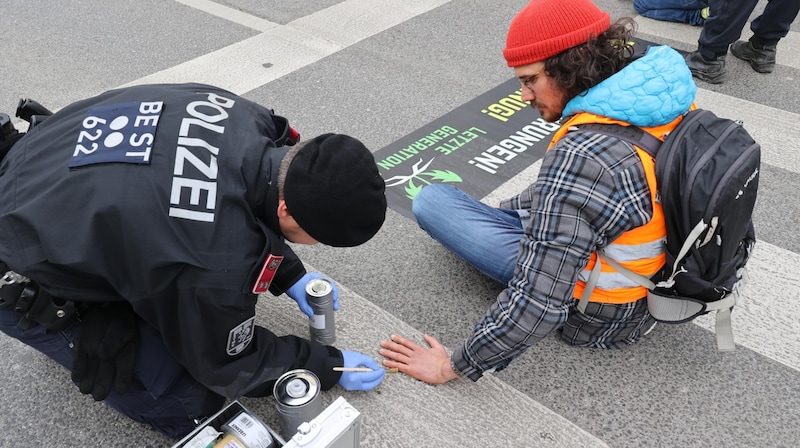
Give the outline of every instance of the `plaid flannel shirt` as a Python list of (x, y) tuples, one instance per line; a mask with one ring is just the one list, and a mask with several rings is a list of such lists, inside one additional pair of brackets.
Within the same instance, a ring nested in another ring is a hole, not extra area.
[(652, 215), (652, 202), (643, 167), (634, 148), (612, 137), (595, 134), (576, 133), (566, 135), (545, 154), (537, 181), (520, 194), (502, 203), (500, 207), (530, 210), (531, 218), (520, 244), (515, 275), (474, 329), (473, 334), (452, 354), (451, 363), (460, 374), (476, 380), (485, 373), (502, 369), (533, 344), (556, 330), (562, 330), (562, 337), (572, 344), (604, 348), (622, 347), (639, 339), (644, 325), (653, 323), (644, 300), (622, 305), (613, 305), (590, 302), (584, 315), (575, 311), (576, 300), (572, 296), (577, 277), (594, 251), (605, 246), (626, 231), (647, 223)]

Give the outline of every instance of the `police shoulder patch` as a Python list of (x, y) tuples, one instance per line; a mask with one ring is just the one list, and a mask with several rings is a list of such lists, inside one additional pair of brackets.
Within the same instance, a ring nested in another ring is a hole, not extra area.
[(254, 335), (255, 319), (255, 315), (230, 330), (227, 345), (227, 355), (234, 356), (244, 351), (252, 340)]
[(284, 256), (280, 255), (277, 256), (272, 254), (268, 254), (262, 267), (262, 269), (252, 289), (252, 293), (259, 294), (267, 292), (278, 268), (283, 260)]

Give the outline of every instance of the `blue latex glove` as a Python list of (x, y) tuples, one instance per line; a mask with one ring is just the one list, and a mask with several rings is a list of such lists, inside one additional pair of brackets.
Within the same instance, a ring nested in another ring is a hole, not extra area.
[(338, 383), (345, 389), (349, 391), (357, 390), (366, 391), (373, 389), (381, 383), (386, 374), (385, 369), (378, 365), (377, 362), (370, 357), (360, 353), (351, 351), (341, 350), (343, 357), (344, 367), (367, 367), (374, 370), (371, 372), (343, 372)]
[(332, 286), (333, 311), (339, 310), (338, 295), (338, 290), (335, 283), (318, 272), (306, 273), (302, 278), (289, 288), (287, 289), (285, 293), (298, 304), (299, 309), (310, 318), (313, 317), (313, 310), (307, 300), (306, 289), (306, 285), (309, 281), (320, 278), (324, 278), (330, 282)]

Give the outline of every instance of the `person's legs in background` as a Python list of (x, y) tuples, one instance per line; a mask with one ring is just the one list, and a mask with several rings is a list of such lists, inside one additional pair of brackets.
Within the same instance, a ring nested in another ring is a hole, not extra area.
[(750, 28), (753, 34), (748, 41), (736, 41), (731, 47), (731, 54), (740, 59), (749, 62), (754, 70), (760, 73), (771, 73), (774, 69), (778, 41), (787, 35), (792, 23), (800, 11), (800, 1), (794, 0), (771, 0), (767, 4), (762, 15), (751, 22)]
[(730, 44), (739, 38), (746, 22), (759, 0), (709, 0), (710, 14), (703, 26), (698, 42), (698, 49), (686, 56), (686, 62), (694, 77), (713, 84), (724, 82), (726, 76), (725, 63), (726, 57)]
[(702, 25), (708, 15), (708, 7), (706, 1), (696, 0), (634, 0), (633, 5), (638, 14), (656, 20), (686, 23), (693, 25)]

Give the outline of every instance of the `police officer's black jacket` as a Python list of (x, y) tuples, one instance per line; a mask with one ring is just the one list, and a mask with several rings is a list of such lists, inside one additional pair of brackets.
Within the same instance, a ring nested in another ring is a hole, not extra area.
[(268, 289), (278, 296), (303, 276), (306, 270), (281, 236), (276, 215), (278, 196), (276, 185), (279, 162), (288, 149), (282, 146), (288, 129), (286, 120), (259, 105), (218, 88), (197, 84), (140, 86), (115, 90), (69, 105), (33, 129), (14, 146), (0, 165), (0, 258), (14, 270), (34, 280), (51, 295), (77, 301), (128, 300), (138, 315), (160, 332), (167, 347), (197, 380), (226, 397), (269, 394), (274, 380), (289, 369), (304, 368), (316, 372), (326, 390), (339, 380), (331, 367), (342, 364), (340, 351), (293, 336), (279, 337), (254, 323), (257, 295), (252, 292), (267, 257), (284, 256)]

